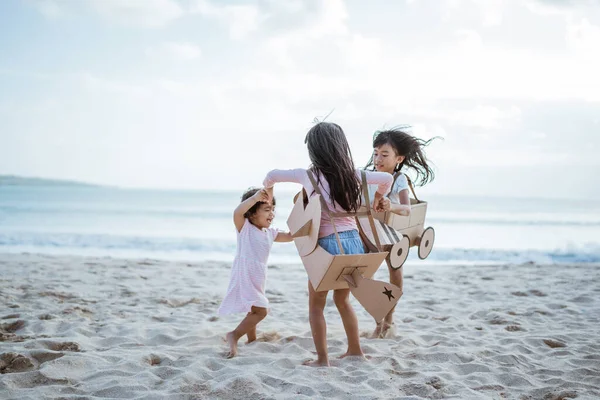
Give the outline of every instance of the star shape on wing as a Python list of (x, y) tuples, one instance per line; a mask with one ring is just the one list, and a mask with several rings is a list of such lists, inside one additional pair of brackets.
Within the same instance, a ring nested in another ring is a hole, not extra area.
[(392, 298), (396, 299), (395, 298), (393, 295), (391, 290), (384, 286), (385, 291), (381, 292), (384, 294), (387, 296), (388, 296), (388, 300), (391, 301)]

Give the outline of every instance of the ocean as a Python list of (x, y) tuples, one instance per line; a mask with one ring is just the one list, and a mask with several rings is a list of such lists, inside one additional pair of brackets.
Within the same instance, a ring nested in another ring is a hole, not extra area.
[[(239, 202), (241, 193), (226, 191), (185, 191), (149, 190), (78, 186), (0, 186), (0, 252), (89, 255), (116, 257), (132, 257), (196, 261), (205, 260), (231, 261), (235, 255), (236, 237), (231, 214)], [(426, 226), (433, 226), (437, 235), (431, 256), (421, 262), (416, 255), (416, 248), (411, 248), (407, 263), (583, 263), (600, 262), (600, 200), (565, 200), (440, 196), (425, 199), (429, 202)], [(274, 243), (270, 264), (299, 263), (300, 259), (292, 243)], [(286, 230), (286, 219), (291, 209), (293, 193), (276, 193), (277, 201), (275, 227)]]

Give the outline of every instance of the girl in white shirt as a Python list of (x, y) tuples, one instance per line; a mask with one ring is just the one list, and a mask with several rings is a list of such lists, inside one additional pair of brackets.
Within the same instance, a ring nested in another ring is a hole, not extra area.
[[(409, 182), (408, 177), (403, 173), (409, 170), (413, 171), (415, 176), (414, 183), (419, 186), (423, 186), (434, 179), (434, 170), (429, 166), (424, 149), (434, 138), (427, 140), (417, 138), (406, 132), (405, 128), (398, 128), (389, 130), (376, 132), (373, 139), (373, 154), (366, 167), (381, 172), (386, 172), (394, 175), (394, 182), (386, 200), (379, 203), (383, 210), (406, 216), (410, 215)], [(372, 337), (379, 338), (393, 336), (395, 329), (393, 318), (394, 309), (392, 309), (382, 322), (378, 322)], [(403, 285), (403, 278), (402, 267), (394, 269), (389, 266), (390, 282), (402, 289)]]

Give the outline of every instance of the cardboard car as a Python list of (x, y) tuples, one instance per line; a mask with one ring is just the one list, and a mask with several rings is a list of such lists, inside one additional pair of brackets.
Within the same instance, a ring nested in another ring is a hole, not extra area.
[(420, 259), (426, 259), (432, 251), (435, 239), (435, 230), (431, 227), (425, 228), (425, 221), (427, 210), (427, 202), (418, 199), (415, 193), (414, 188), (409, 179), (409, 186), (414, 197), (410, 199), (411, 205), (411, 212), (409, 216), (403, 216), (389, 212), (384, 212), (372, 213), (377, 222), (372, 230), (369, 220), (361, 216), (359, 219), (360, 226), (366, 237), (365, 242), (370, 242), (368, 246), (375, 247), (376, 239), (371, 232), (375, 231), (381, 243), (381, 249), (390, 252), (386, 259), (389, 266), (394, 269), (400, 269), (408, 257), (410, 247), (417, 247), (418, 255)]

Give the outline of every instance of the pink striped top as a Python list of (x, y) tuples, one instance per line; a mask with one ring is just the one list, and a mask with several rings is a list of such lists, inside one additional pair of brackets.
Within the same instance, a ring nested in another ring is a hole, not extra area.
[[(273, 187), (275, 183), (284, 182), (291, 182), (301, 184), (310, 197), (313, 193), (314, 189), (307, 174), (307, 170), (299, 168), (290, 170), (273, 170), (268, 173), (263, 183), (264, 188), (269, 188)], [(366, 171), (367, 184), (377, 184), (377, 191), (385, 196), (390, 190), (393, 181), (393, 177), (390, 173), (371, 171)], [(321, 174), (319, 182), (319, 188), (331, 212), (336, 213), (346, 211), (336, 203), (332, 205), (330, 197), (329, 185)], [(358, 229), (354, 217), (336, 217), (335, 224), (338, 232)], [(319, 234), (319, 238), (327, 236), (334, 233), (334, 229), (326, 212), (322, 209)], [(359, 180), (361, 180), (361, 170), (356, 169), (356, 174)]]

